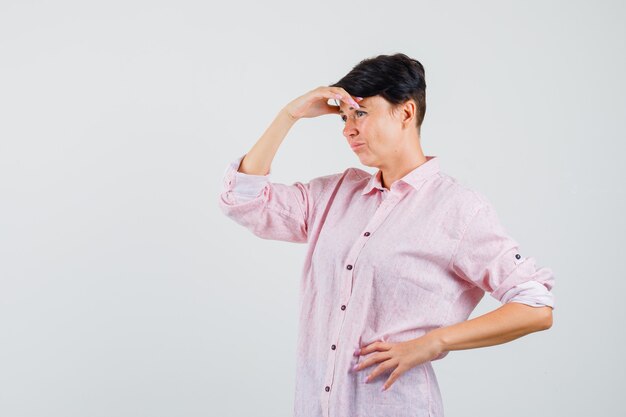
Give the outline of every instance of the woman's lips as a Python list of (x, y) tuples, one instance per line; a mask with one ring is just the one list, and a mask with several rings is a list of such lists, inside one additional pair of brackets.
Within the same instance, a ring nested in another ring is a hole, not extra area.
[(361, 147), (366, 144), (364, 143), (354, 143), (350, 145), (352, 149), (352, 150), (356, 150), (361, 148)]

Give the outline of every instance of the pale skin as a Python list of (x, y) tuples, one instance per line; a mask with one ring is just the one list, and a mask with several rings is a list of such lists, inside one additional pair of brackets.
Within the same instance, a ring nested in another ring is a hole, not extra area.
[[(345, 121), (343, 134), (350, 146), (361, 143), (362, 145), (352, 149), (364, 165), (381, 169), (383, 187), (390, 189), (396, 181), (426, 161), (420, 142), (420, 135), (416, 125), (417, 103), (411, 99), (395, 107), (380, 96), (361, 98), (352, 96), (342, 88), (322, 86), (310, 91), (287, 104), (244, 158), (239, 168), (240, 172), (256, 175), (267, 175), (277, 150), (296, 120), (329, 114), (338, 115)], [(511, 301), (488, 313), (470, 320), (433, 330), (418, 338), (402, 342), (376, 342), (362, 347), (354, 355), (370, 355), (353, 370), (357, 372), (378, 364), (368, 375), (366, 382), (370, 382), (382, 374), (392, 371), (382, 388), (387, 390), (403, 373), (448, 351), (478, 348), (502, 344), (531, 333), (548, 329), (552, 326), (552, 308), (548, 306), (534, 307)], [(338, 100), (339, 106), (327, 104), (330, 99)]]

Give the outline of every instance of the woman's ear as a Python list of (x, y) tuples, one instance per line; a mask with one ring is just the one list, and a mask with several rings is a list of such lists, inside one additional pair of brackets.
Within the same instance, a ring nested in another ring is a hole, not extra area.
[(417, 106), (414, 100), (409, 100), (403, 104), (402, 109), (402, 121), (405, 126), (412, 126), (414, 121), (417, 109)]

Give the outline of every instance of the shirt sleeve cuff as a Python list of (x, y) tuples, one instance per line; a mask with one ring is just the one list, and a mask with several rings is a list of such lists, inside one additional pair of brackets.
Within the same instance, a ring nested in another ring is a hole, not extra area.
[(555, 298), (551, 291), (538, 281), (528, 281), (519, 284), (507, 291), (503, 296), (502, 303), (515, 302), (526, 304), (534, 307), (549, 306), (554, 309), (555, 305)]
[(243, 173), (238, 171), (242, 160), (245, 156), (245, 154), (230, 162), (225, 175), (228, 179), (228, 187), (232, 192), (239, 202), (243, 202), (251, 200), (259, 196), (269, 181), (271, 173), (271, 168), (267, 175), (256, 175)]
[(240, 172), (235, 172), (235, 183), (232, 191), (239, 197), (244, 198), (253, 198), (259, 196), (262, 189), (265, 187), (269, 180), (268, 179), (269, 174), (265, 176), (245, 174)]

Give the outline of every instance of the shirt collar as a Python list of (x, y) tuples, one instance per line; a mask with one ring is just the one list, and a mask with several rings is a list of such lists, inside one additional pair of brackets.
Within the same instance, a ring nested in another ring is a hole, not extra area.
[[(419, 184), (428, 177), (439, 172), (439, 161), (437, 156), (425, 155), (427, 161), (423, 163), (405, 175), (405, 176), (398, 180), (410, 185), (417, 189)], [(373, 189), (385, 190), (380, 179), (382, 171), (378, 170), (370, 179), (364, 188), (361, 194), (364, 195), (368, 193)]]

